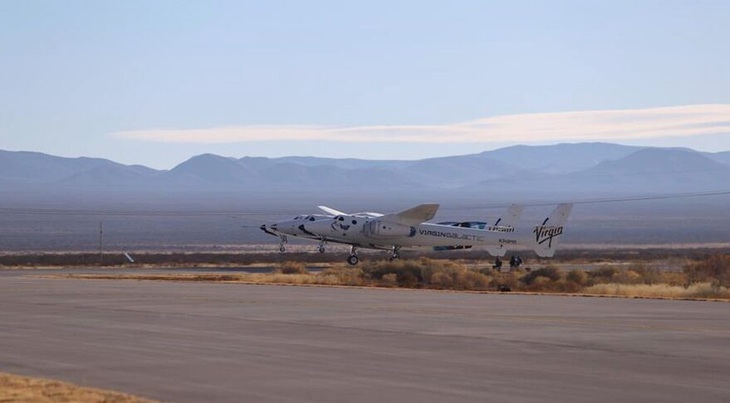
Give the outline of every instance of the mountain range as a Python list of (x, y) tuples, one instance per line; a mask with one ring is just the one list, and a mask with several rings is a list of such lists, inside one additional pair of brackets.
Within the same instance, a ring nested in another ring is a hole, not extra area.
[(316, 192), (331, 189), (345, 189), (354, 193), (369, 193), (374, 191), (403, 192), (437, 192), (448, 190), (477, 194), (498, 191), (517, 194), (532, 193), (548, 197), (557, 194), (625, 194), (670, 192), (675, 193), (703, 190), (722, 190), (730, 188), (730, 152), (706, 153), (684, 148), (647, 148), (604, 143), (581, 143), (544, 146), (514, 146), (476, 154), (407, 161), (294, 157), (272, 158), (254, 157), (232, 158), (209, 154), (195, 156), (169, 170), (157, 170), (138, 165), (124, 165), (106, 159), (90, 158), (66, 158), (33, 152), (0, 151), (0, 185), (7, 191), (18, 189), (74, 190), (160, 192), (209, 192), (222, 191), (252, 194), (281, 191)]
[[(86, 250), (96, 248), (100, 220), (104, 222), (105, 243), (118, 248), (166, 248), (172, 245), (215, 245), (273, 242), (271, 238), (257, 229), (260, 221), (314, 212), (321, 203), (346, 211), (397, 211), (424, 202), (440, 202), (438, 221), (488, 219), (502, 213), (504, 206), (517, 202), (527, 205), (521, 223), (539, 222), (556, 201), (577, 201), (565, 243), (633, 244), (727, 242), (727, 229), (730, 225), (730, 152), (706, 153), (680, 148), (645, 148), (602, 143), (584, 143), (543, 146), (516, 146), (476, 154), (409, 161), (390, 161), (301, 157), (267, 158), (231, 158), (208, 154), (197, 155), (169, 170), (157, 170), (137, 165), (125, 165), (99, 158), (65, 158), (32, 152), (0, 151), (0, 250)], [(666, 195), (716, 193), (711, 197), (665, 197)], [(253, 222), (248, 230), (240, 228), (242, 223)]]

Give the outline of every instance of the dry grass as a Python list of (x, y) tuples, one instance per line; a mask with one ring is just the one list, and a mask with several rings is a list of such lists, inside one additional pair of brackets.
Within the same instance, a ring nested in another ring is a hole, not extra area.
[(120, 393), (81, 387), (72, 384), (51, 380), (18, 376), (4, 373), (0, 373), (0, 402), (38, 402), (42, 403), (49, 402), (93, 402), (116, 403), (148, 403), (154, 401)]
[(717, 286), (730, 287), (730, 255), (713, 255), (705, 259), (686, 265), (683, 270), (684, 273), (687, 277), (689, 282), (710, 282)]
[(730, 299), (730, 289), (709, 283), (696, 283), (686, 287), (663, 284), (627, 284), (606, 283), (590, 286), (582, 291), (587, 294), (618, 296), (644, 298), (661, 298), (684, 299)]
[[(333, 264), (319, 272), (309, 272), (305, 264), (300, 262), (286, 261), (274, 266), (272, 273), (209, 274), (72, 275), (66, 276), (74, 278), (224, 282), (233, 283), (387, 287), (475, 291), (513, 291), (543, 293), (563, 293), (655, 298), (704, 299), (730, 299), (728, 287), (721, 282), (727, 277), (727, 259), (712, 258), (700, 261), (691, 267), (710, 267), (711, 271), (694, 271), (692, 276), (686, 272), (665, 272), (648, 265), (639, 263), (626, 268), (603, 266), (593, 270), (577, 270), (565, 271), (555, 264), (529, 270), (516, 269), (506, 273), (497, 272), (489, 268), (479, 269), (463, 262), (422, 258), (420, 259), (388, 261), (368, 261), (356, 268)], [(694, 281), (701, 273), (702, 282)]]
[(253, 273), (231, 274), (179, 274), (137, 275), (133, 274), (117, 275), (113, 274), (67, 275), (60, 277), (69, 278), (113, 280), (162, 281), (197, 282), (245, 283), (248, 284), (281, 284), (304, 285), (359, 285), (346, 280), (342, 277), (328, 272), (324, 272), (313, 274), (286, 274), (279, 272), (272, 273)]
[(730, 289), (710, 283), (696, 283), (687, 287), (667, 284), (637, 284), (601, 283), (585, 287), (578, 282), (568, 280), (563, 277), (553, 280), (545, 276), (536, 276), (529, 285), (521, 281), (521, 273), (503, 273), (490, 277), (472, 270), (449, 270), (432, 272), (428, 283), (420, 282), (408, 278), (406, 282), (399, 280), (397, 273), (387, 273), (378, 278), (368, 278), (358, 269), (336, 268), (317, 273), (299, 274), (265, 273), (239, 274), (208, 274), (202, 275), (188, 274), (140, 275), (72, 275), (62, 276), (67, 278), (168, 281), (265, 284), (384, 287), (418, 288), (445, 290), (484, 291), (497, 291), (504, 288), (514, 291), (545, 293), (570, 293), (644, 298), (707, 299), (730, 300)]
[(288, 262), (280, 263), (279, 267), (274, 270), (276, 273), (289, 274), (307, 274), (308, 272), (306, 266), (303, 262), (287, 261)]

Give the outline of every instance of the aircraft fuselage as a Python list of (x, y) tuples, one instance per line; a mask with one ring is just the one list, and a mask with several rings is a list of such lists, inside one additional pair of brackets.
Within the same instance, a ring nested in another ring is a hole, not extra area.
[(423, 223), (412, 226), (353, 216), (340, 216), (330, 220), (320, 220), (303, 224), (303, 228), (308, 232), (320, 235), (330, 240), (365, 246), (431, 247), (436, 246), (452, 246), (456, 244), (464, 246), (489, 245), (517, 245), (522, 243), (512, 227), (488, 227), (484, 229), (469, 228), (451, 225), (445, 225), (430, 223)]

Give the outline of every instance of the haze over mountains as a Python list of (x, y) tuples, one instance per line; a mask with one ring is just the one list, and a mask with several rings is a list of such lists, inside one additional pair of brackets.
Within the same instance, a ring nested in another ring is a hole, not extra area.
[(704, 153), (688, 149), (662, 148), (645, 148), (602, 143), (583, 143), (546, 146), (515, 146), (477, 154), (408, 161), (386, 161), (305, 157), (264, 158), (258, 157), (229, 158), (210, 154), (197, 155), (169, 170), (157, 170), (137, 165), (129, 166), (102, 159), (90, 158), (62, 158), (39, 153), (0, 151), (0, 183), (5, 191), (36, 189), (60, 191), (69, 190), (98, 192), (102, 190), (148, 192), (202, 192), (221, 191), (251, 194), (282, 191), (315, 192), (331, 189), (339, 189), (357, 193), (385, 190), (392, 193), (456, 190), (472, 193), (499, 191), (518, 194), (526, 192), (542, 197), (571, 194), (599, 193), (604, 194), (634, 194), (638, 192), (679, 192), (728, 189), (730, 184), (730, 152)]
[[(198, 155), (169, 170), (156, 170), (141, 166), (129, 166), (97, 158), (63, 158), (38, 153), (0, 151), (0, 250), (92, 250), (97, 247), (99, 223), (104, 222), (105, 245), (123, 250), (181, 248), (187, 249), (194, 245), (233, 245), (277, 242), (257, 229), (259, 223), (317, 211), (315, 206), (323, 204), (342, 210), (393, 212), (425, 202), (436, 202), (442, 204), (435, 221), (482, 220), (496, 217), (510, 203), (527, 204), (521, 223), (527, 227), (543, 219), (554, 203), (562, 201), (600, 201), (575, 205), (565, 236), (565, 243), (635, 244), (728, 242), (730, 195), (651, 199), (651, 195), (672, 195), (730, 191), (730, 152), (704, 153), (688, 149), (646, 148), (600, 143), (584, 143), (547, 146), (516, 146), (477, 154), (410, 161), (381, 161), (303, 157), (267, 158), (231, 158), (208, 154)], [(606, 201), (648, 195), (648, 199), (625, 202)]]

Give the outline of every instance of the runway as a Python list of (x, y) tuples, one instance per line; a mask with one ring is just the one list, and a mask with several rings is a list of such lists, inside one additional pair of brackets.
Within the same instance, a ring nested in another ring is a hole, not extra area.
[(470, 401), (575, 402), (655, 401), (659, 402), (730, 401), (730, 303), (456, 293), (424, 291), (133, 281), (85, 280), (37, 278), (35, 270), (0, 271), (0, 371), (55, 379), (167, 401), (184, 402), (214, 401), (219, 402), (365, 402), (380, 401), (451, 402)]

